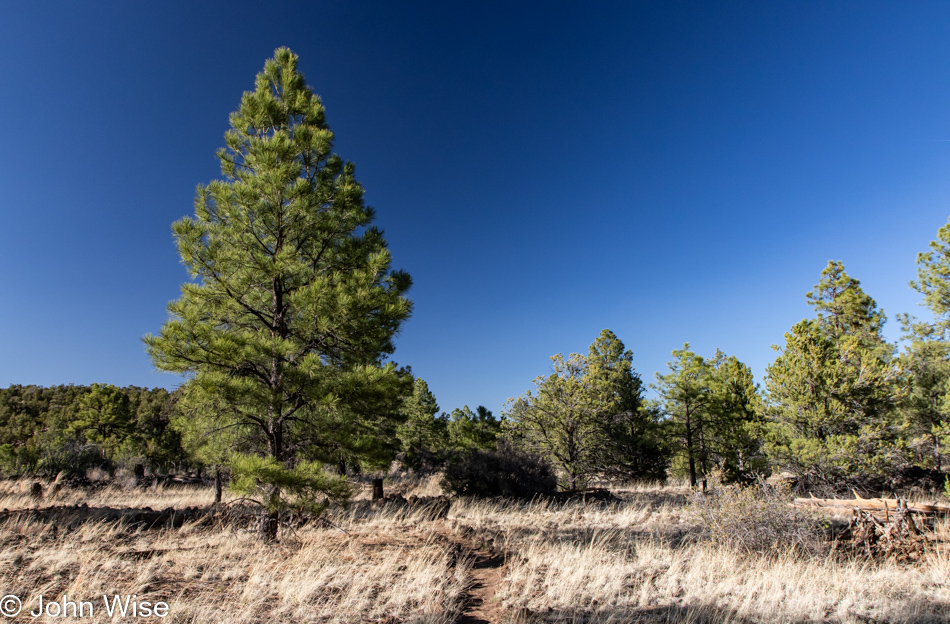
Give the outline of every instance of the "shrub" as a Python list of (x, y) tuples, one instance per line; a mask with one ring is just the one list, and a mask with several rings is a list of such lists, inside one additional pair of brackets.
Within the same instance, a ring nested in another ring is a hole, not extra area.
[(821, 550), (827, 523), (808, 512), (791, 506), (792, 496), (790, 487), (785, 484), (769, 484), (761, 480), (752, 486), (740, 486), (714, 487), (706, 494), (697, 493), (691, 506), (692, 510), (699, 518), (703, 537), (717, 543), (730, 546), (751, 553), (767, 553), (787, 551), (814, 552)]
[(536, 455), (517, 450), (507, 445), (499, 445), (498, 450), (472, 450), (449, 461), (442, 484), (443, 490), (459, 495), (483, 497), (492, 497), (496, 496), (527, 499), (539, 493), (553, 492), (557, 485), (557, 478), (550, 465)]

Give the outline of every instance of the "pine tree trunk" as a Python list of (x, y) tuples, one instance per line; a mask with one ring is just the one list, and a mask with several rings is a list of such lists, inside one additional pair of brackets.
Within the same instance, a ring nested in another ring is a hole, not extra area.
[(931, 434), (933, 444), (935, 464), (936, 471), (941, 471), (941, 464), (940, 449), (939, 438), (935, 434)]
[(685, 435), (689, 469), (690, 487), (695, 489), (697, 482), (696, 475), (695, 456), (694, 458), (693, 447), (692, 432), (690, 426), (690, 418), (687, 410), (687, 413), (685, 423)]
[(277, 511), (269, 511), (265, 509), (261, 513), (260, 523), (262, 540), (268, 543), (276, 543), (278, 534), (279, 522), (279, 516)]
[(702, 490), (704, 494), (707, 492), (708, 456), (705, 445), (705, 442), (702, 427), (699, 431), (699, 449), (700, 469), (702, 477)]
[(222, 485), (221, 470), (219, 466), (216, 466), (215, 471), (215, 477), (214, 484), (215, 494), (214, 503), (216, 504), (221, 503), (222, 497)]

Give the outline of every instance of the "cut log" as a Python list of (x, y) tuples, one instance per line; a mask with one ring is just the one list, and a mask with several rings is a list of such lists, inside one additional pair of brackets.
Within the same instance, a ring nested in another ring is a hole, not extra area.
[(907, 503), (900, 499), (886, 499), (882, 498), (868, 499), (858, 497), (854, 499), (829, 499), (807, 498), (796, 498), (793, 504), (819, 507), (831, 507), (840, 508), (874, 510), (885, 512), (893, 511), (898, 508), (899, 502), (905, 505), (908, 511), (920, 514), (950, 514), (950, 505), (932, 504)]

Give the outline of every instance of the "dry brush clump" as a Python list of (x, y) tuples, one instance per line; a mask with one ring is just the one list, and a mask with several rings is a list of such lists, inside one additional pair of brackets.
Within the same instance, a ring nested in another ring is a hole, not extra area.
[(552, 467), (539, 456), (520, 450), (508, 445), (501, 445), (495, 450), (475, 449), (450, 460), (445, 468), (443, 487), (446, 491), (457, 495), (483, 497), (499, 497), (521, 499), (530, 499), (538, 494), (554, 492), (557, 488), (557, 477)]
[(751, 486), (715, 486), (706, 493), (697, 492), (693, 497), (691, 510), (699, 520), (700, 537), (714, 543), (729, 546), (741, 551), (763, 554), (791, 551), (799, 553), (820, 553), (828, 549), (830, 524), (812, 512), (794, 506), (791, 488), (782, 483), (771, 484), (762, 481)]

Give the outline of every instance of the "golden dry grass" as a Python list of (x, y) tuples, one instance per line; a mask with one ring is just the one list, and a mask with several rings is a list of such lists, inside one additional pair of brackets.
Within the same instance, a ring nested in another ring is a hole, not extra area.
[[(505, 549), (508, 556), (507, 574), (496, 596), (509, 613), (532, 613), (535, 620), (557, 622), (831, 622), (950, 622), (950, 557), (946, 550), (930, 554), (918, 565), (837, 560), (828, 557), (793, 555), (750, 555), (695, 539), (689, 509), (677, 500), (683, 489), (655, 489), (652, 502), (645, 491), (633, 492), (620, 504), (602, 507), (571, 504), (558, 507), (545, 503), (511, 507), (493, 503), (469, 501), (453, 508), (451, 516), (457, 530), (491, 534), (496, 547)], [(950, 539), (948, 524), (945, 520), (936, 529), (946, 539)]]
[[(0, 481), (0, 509), (16, 509), (35, 508), (40, 506), (85, 504), (91, 507), (110, 507), (117, 508), (128, 507), (162, 509), (169, 507), (180, 508), (194, 506), (205, 506), (213, 503), (214, 495), (212, 488), (181, 485), (162, 485), (146, 488), (135, 488), (116, 483), (88, 489), (75, 489), (66, 487), (51, 495), (50, 482), (40, 481), (44, 488), (44, 498), (35, 502), (30, 496), (30, 487), (34, 480)], [(226, 495), (224, 501), (231, 500)]]
[[(933, 552), (915, 566), (795, 555), (748, 555), (695, 539), (696, 529), (684, 486), (632, 486), (620, 492), (621, 502), (605, 505), (456, 501), (445, 520), (433, 520), (417, 509), (359, 501), (347, 510), (334, 510), (328, 518), (350, 535), (317, 523), (283, 534), (280, 545), (262, 544), (254, 533), (235, 527), (213, 528), (188, 525), (178, 530), (138, 530), (92, 523), (68, 532), (43, 524), (10, 518), (0, 525), (0, 591), (33, 599), (24, 606), (35, 609), (35, 596), (99, 599), (100, 594), (136, 594), (141, 599), (168, 601), (172, 612), (164, 621), (188, 623), (452, 623), (464, 615), (473, 575), (472, 559), (459, 555), (460, 545), (504, 554), (495, 585), (486, 589), (498, 622), (518, 621), (587, 623), (652, 622), (950, 622), (950, 553)], [(172, 487), (141, 491), (114, 487), (89, 492), (63, 491), (63, 502), (81, 501), (91, 506), (183, 507), (211, 503), (210, 488)], [(29, 482), (1, 482), (0, 508), (36, 507), (29, 495)], [(387, 483), (387, 491), (417, 496), (438, 493), (437, 478)], [(94, 619), (54, 618), (58, 621), (111, 621), (98, 611)], [(943, 537), (950, 540), (950, 520), (936, 527)], [(21, 615), (18, 620), (46, 622)]]

